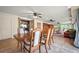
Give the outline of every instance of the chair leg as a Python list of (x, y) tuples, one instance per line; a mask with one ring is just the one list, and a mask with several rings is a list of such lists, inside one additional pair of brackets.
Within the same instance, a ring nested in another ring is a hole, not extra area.
[(52, 42), (54, 43), (53, 36), (52, 38)]
[(49, 45), (49, 49), (51, 49), (50, 43)]
[(23, 42), (21, 42), (21, 52), (23, 52), (23, 46), (24, 46)]
[(48, 43), (49, 49), (51, 49), (50, 45), (52, 44), (51, 41), (50, 39)]
[(41, 53), (41, 45), (39, 45), (39, 53)]
[(18, 49), (19, 47), (19, 42), (18, 40), (17, 47)]
[(29, 53), (33, 52), (32, 51), (32, 43), (30, 41), (30, 46), (29, 51), (30, 49)]
[(23, 52), (25, 52), (25, 47), (23, 45)]
[(21, 49), (21, 53), (22, 51), (22, 42), (20, 47)]
[(45, 43), (45, 48), (47, 54), (48, 52), (47, 47)]
[(40, 40), (39, 49), (39, 53), (41, 53), (41, 38)]
[(31, 50), (28, 52), (31, 53)]

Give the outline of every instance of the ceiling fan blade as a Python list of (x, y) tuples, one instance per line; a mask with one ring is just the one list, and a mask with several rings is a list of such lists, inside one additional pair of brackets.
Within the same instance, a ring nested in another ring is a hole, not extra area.
[(25, 14), (29, 14), (27, 15), (32, 14), (34, 13), (32, 13), (23, 13)]
[(42, 18), (42, 16), (39, 16), (39, 18)]
[(30, 8), (32, 12), (37, 14), (38, 15), (43, 15), (41, 13), (37, 12), (31, 7)]
[(37, 15), (43, 15), (41, 13), (37, 13)]
[(35, 12), (35, 10), (31, 7), (28, 8), (33, 12)]
[(42, 18), (41, 14), (42, 16), (42, 14), (37, 12), (31, 7), (29, 7), (30, 10), (24, 13), (23, 14), (36, 16)]

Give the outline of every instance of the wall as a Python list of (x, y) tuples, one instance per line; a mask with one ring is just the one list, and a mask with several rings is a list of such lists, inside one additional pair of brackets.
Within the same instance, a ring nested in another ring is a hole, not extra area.
[(17, 32), (17, 27), (18, 21), (17, 23), (18, 17), (19, 16), (14, 15), (1, 12), (0, 13), (0, 40), (8, 38), (11, 38), (13, 35), (14, 34)]
[(0, 40), (1, 38), (1, 21), (0, 23)]

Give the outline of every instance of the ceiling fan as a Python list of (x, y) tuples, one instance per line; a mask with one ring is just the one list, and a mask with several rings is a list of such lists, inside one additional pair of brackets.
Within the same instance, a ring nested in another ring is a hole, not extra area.
[(42, 18), (42, 14), (37, 12), (32, 8), (31, 7), (31, 11), (24, 12), (24, 14), (30, 15), (34, 15), (32, 16), (37, 17)]
[(57, 20), (51, 19), (48, 21), (55, 22)]

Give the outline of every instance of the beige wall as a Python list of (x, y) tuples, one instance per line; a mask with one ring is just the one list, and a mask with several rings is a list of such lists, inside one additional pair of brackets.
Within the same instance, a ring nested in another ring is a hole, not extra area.
[(17, 23), (18, 17), (19, 16), (14, 15), (1, 12), (0, 13), (0, 40), (12, 37), (14, 33), (15, 34), (17, 31), (17, 27), (18, 21)]
[(1, 38), (1, 21), (0, 23), (0, 40)]
[(72, 14), (72, 20), (75, 21), (77, 13), (77, 8), (78, 10), (79, 6), (73, 6), (71, 10)]

